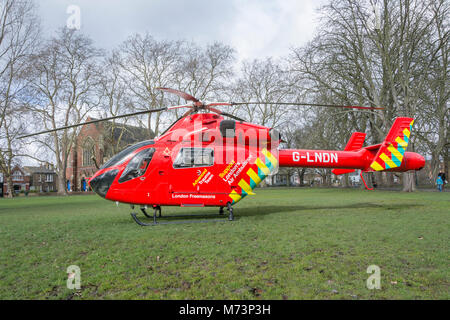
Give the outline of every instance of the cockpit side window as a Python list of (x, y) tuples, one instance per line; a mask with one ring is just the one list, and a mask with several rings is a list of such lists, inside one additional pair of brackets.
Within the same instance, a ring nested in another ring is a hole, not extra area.
[(118, 165), (126, 160), (127, 157), (136, 150), (144, 146), (154, 144), (154, 141), (150, 140), (146, 140), (148, 141), (143, 141), (128, 147), (120, 152), (114, 156), (103, 165), (99, 168), (102, 169)]
[(213, 149), (209, 148), (181, 148), (174, 162), (174, 168), (182, 168), (197, 167), (201, 167), (210, 166), (214, 164), (214, 153)]
[(144, 175), (150, 163), (155, 150), (154, 148), (149, 148), (142, 151), (138, 153), (130, 160), (119, 179), (119, 183), (121, 183)]

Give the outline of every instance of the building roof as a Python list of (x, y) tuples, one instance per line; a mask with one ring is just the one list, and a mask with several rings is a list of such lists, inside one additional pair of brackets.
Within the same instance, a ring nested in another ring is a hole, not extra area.
[(44, 166), (24, 166), (23, 168), (26, 173), (31, 174), (37, 173), (48, 174), (56, 174), (55, 170), (53, 169), (49, 169)]
[(112, 135), (111, 137), (116, 141), (120, 138), (122, 143), (127, 144), (134, 143), (138, 141), (146, 140), (154, 138), (154, 133), (151, 129), (150, 131), (146, 128), (129, 125), (118, 123), (113, 124), (112, 122), (108, 121), (103, 123), (103, 130), (109, 130), (113, 129)]
[[(105, 121), (103, 122), (95, 123), (99, 131), (103, 132), (103, 136), (108, 140), (118, 141), (120, 139), (120, 143), (124, 145), (136, 143), (134, 142), (139, 141), (153, 139), (155, 136), (154, 132), (150, 129), (140, 127), (121, 123), (109, 121)], [(87, 121), (94, 120), (99, 120), (96, 118), (88, 117)], [(111, 130), (112, 127), (113, 129), (112, 135), (105, 132)]]

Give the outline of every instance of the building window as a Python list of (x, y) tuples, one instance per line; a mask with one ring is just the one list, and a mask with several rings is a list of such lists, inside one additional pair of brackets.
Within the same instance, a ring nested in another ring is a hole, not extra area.
[(82, 165), (85, 166), (93, 166), (94, 164), (93, 158), (94, 156), (94, 141), (91, 139), (93, 138), (88, 137), (85, 141), (83, 145), (82, 155), (83, 155), (82, 161)]
[(53, 182), (53, 175), (51, 174), (47, 174), (46, 177), (46, 182)]
[(12, 181), (21, 181), (23, 180), (23, 176), (21, 172), (19, 171), (14, 171), (12, 175)]

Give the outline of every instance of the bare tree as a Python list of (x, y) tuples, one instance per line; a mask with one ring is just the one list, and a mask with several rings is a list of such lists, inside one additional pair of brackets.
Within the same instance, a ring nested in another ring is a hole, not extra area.
[[(44, 129), (48, 130), (79, 123), (85, 119), (88, 112), (93, 110), (99, 103), (98, 93), (99, 77), (98, 59), (103, 53), (94, 47), (91, 40), (77, 31), (64, 28), (59, 31), (58, 36), (46, 42), (39, 53), (34, 57), (33, 66), (35, 74), (32, 84), (36, 101), (29, 108), (34, 116), (37, 123)], [(34, 141), (42, 146), (39, 152), (50, 150), (55, 158), (58, 177), (58, 193), (67, 195), (66, 174), (69, 154), (77, 135), (77, 129), (65, 129), (39, 138)]]
[[(132, 36), (119, 47), (121, 68), (124, 70), (123, 75), (124, 79), (129, 86), (130, 91), (134, 97), (133, 102), (133, 107), (136, 111), (147, 110), (158, 108), (164, 104), (164, 95), (156, 87), (170, 87), (175, 81), (177, 70), (177, 65), (180, 58), (182, 42), (164, 41), (157, 41), (148, 33), (143, 36), (138, 33)], [(148, 115), (146, 126), (150, 133), (158, 135), (160, 128), (161, 114), (159, 113)], [(140, 125), (145, 125), (142, 121)]]
[[(133, 98), (130, 102), (130, 106), (137, 111), (159, 108), (163, 105), (186, 103), (182, 99), (174, 95), (166, 95), (155, 88), (159, 87), (172, 87), (191, 94), (201, 100), (208, 99), (216, 100), (225, 90), (227, 83), (233, 75), (234, 49), (218, 42), (202, 47), (192, 42), (180, 41), (157, 40), (147, 33), (143, 35), (137, 34), (133, 35), (120, 46), (117, 51), (121, 69), (121, 76), (128, 85), (128, 90)], [(163, 116), (159, 113), (148, 115), (146, 124), (139, 118), (137, 119), (140, 124), (148, 128), (149, 132), (158, 135), (165, 120), (172, 121), (173, 117), (169, 114)], [(174, 113), (176, 118), (184, 110), (175, 110)]]
[(255, 122), (261, 125), (272, 127), (279, 127), (287, 118), (290, 109), (285, 106), (276, 104), (272, 102), (286, 102), (293, 98), (289, 71), (283, 68), (281, 64), (271, 58), (263, 60), (255, 60), (251, 62), (244, 62), (242, 65), (241, 75), (236, 81), (232, 88), (233, 92), (232, 97), (234, 100), (246, 102), (246, 101), (271, 102), (272, 104), (251, 104), (239, 106), (235, 112), (251, 122)]
[(426, 84), (420, 88), (419, 96), (421, 104), (419, 116), (420, 126), (417, 133), (418, 139), (418, 144), (424, 144), (422, 151), (431, 154), (431, 162), (432, 174), (430, 180), (434, 182), (438, 173), (441, 161), (443, 161), (448, 176), (449, 172), (448, 168), (449, 158), (450, 136), (450, 110), (448, 103), (450, 97), (449, 82), (449, 42), (450, 32), (448, 24), (450, 20), (450, 4), (442, 0), (430, 1), (430, 7), (432, 11), (432, 21), (433, 27), (431, 33), (426, 38), (426, 45), (424, 50), (433, 53), (429, 60), (426, 60), (429, 65), (428, 72), (425, 73), (426, 79)]
[(11, 170), (17, 158), (22, 155), (20, 152), (20, 143), (16, 138), (24, 130), (24, 123), (22, 111), (24, 106), (30, 98), (26, 91), (29, 78), (29, 60), (30, 56), (35, 50), (39, 32), (39, 24), (36, 17), (34, 3), (30, 1), (20, 0), (1, 0), (0, 3), (0, 169), (8, 186), (8, 196), (13, 197), (13, 184), (11, 176)]
[[(116, 116), (120, 114), (124, 114), (132, 111), (132, 101), (131, 94), (126, 83), (122, 75), (123, 70), (121, 68), (119, 54), (114, 50), (103, 62), (102, 69), (104, 70), (99, 88), (102, 99), (101, 106), (104, 117)], [(132, 134), (128, 130), (126, 125), (130, 118), (123, 118), (119, 124), (115, 119), (103, 125), (105, 130), (102, 134), (104, 144), (109, 148), (105, 152), (104, 157), (109, 157), (119, 152), (123, 147), (122, 138), (126, 135)], [(97, 163), (102, 164), (104, 159), (98, 159)], [(119, 131), (118, 135), (114, 134)]]
[[(320, 94), (325, 90), (329, 92), (333, 97), (345, 102), (386, 108), (381, 111), (367, 113), (357, 119), (355, 125), (367, 128), (374, 143), (383, 139), (392, 122), (396, 116), (410, 116), (416, 118), (420, 117), (422, 111), (419, 107), (421, 102), (420, 94), (429, 85), (427, 77), (432, 70), (432, 61), (436, 59), (437, 51), (427, 50), (427, 41), (436, 29), (433, 24), (436, 12), (432, 10), (435, 1), (406, 0), (402, 1), (382, 1), (376, 25), (370, 23), (374, 6), (373, 1), (346, 0), (342, 1), (332, 0), (322, 8), (323, 16), (321, 30), (308, 46), (294, 50), (291, 59), (292, 69), (299, 73), (299, 77), (306, 77), (310, 82), (311, 89)], [(413, 176), (410, 172), (403, 174), (404, 190), (411, 191), (415, 188)], [(415, 140), (413, 136), (411, 148), (415, 147)], [(349, 112), (348, 117), (351, 122), (353, 116)]]
[(187, 92), (201, 100), (211, 99), (215, 100), (224, 95), (226, 84), (233, 76), (233, 64), (235, 60), (234, 53), (234, 49), (218, 42), (216, 42), (203, 48), (193, 43), (187, 43), (183, 45), (181, 57), (177, 66), (176, 79), (176, 85), (177, 89)]

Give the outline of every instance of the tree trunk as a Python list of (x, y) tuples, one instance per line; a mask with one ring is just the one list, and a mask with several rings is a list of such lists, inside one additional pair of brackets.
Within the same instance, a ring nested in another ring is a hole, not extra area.
[(348, 174), (343, 174), (341, 179), (342, 187), (346, 188), (350, 187), (349, 186)]
[(404, 172), (403, 175), (403, 190), (401, 191), (408, 192), (412, 192), (416, 191), (416, 186), (414, 172), (410, 171), (408, 172)]
[(8, 198), (13, 198), (14, 196), (14, 186), (13, 184), (11, 175), (9, 175), (5, 177), (7, 179), (5, 179), (7, 184), (8, 192)]
[(436, 180), (438, 174), (440, 169), (440, 166), (439, 155), (436, 154), (436, 152), (433, 152), (432, 154), (431, 165), (431, 169), (430, 167), (431, 173), (431, 184), (433, 185)]
[(65, 175), (64, 175), (59, 172), (58, 173), (58, 195), (68, 195), (67, 191), (66, 180)]
[(385, 186), (388, 187), (392, 187), (394, 184), (394, 177), (393, 173), (388, 172), (384, 172), (385, 176)]
[(388, 179), (388, 173), (386, 172), (381, 172), (379, 183), (380, 186), (387, 187), (389, 186)]
[(300, 169), (302, 170), (298, 170), (299, 176), (299, 180), (300, 186), (304, 186), (304, 177), (306, 170), (305, 168)]
[(328, 187), (332, 186), (331, 185), (331, 178), (330, 174), (326, 171), (324, 175), (324, 185)]
[[(449, 173), (450, 175), (449, 166), (450, 159), (449, 152), (449, 148), (447, 147), (444, 148), (445, 152), (443, 157), (444, 163), (444, 171), (443, 171), (445, 174), (447, 182), (450, 178)], [(445, 185), (445, 180), (444, 183)]]

